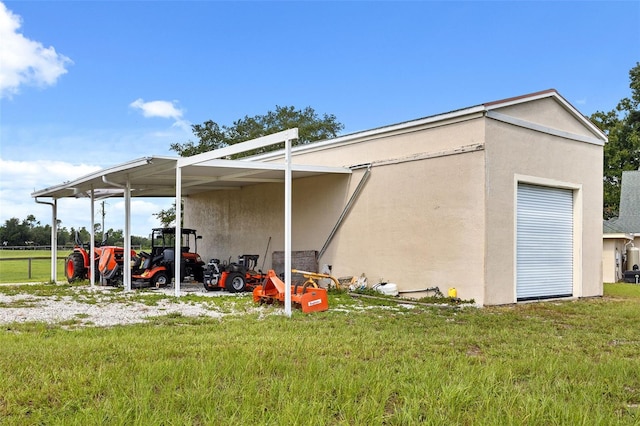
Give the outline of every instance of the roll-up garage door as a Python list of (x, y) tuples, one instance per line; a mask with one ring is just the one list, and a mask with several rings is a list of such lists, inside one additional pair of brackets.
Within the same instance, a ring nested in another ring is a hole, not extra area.
[(524, 184), (518, 184), (517, 203), (517, 268), (516, 296), (518, 301), (572, 296), (573, 290), (573, 194), (572, 190)]

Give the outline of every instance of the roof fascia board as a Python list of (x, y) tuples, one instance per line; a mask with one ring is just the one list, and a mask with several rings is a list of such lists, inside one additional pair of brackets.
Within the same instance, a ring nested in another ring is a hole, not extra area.
[(541, 125), (494, 111), (487, 111), (487, 117), (498, 121), (540, 132), (564, 138), (601, 146), (604, 146), (604, 140), (593, 138), (564, 131)]
[(182, 167), (194, 165), (214, 159), (218, 159), (229, 156), (275, 144), (284, 142), (288, 140), (293, 140), (298, 138), (298, 128), (293, 128), (276, 133), (226, 147), (188, 157), (178, 159), (177, 167)]

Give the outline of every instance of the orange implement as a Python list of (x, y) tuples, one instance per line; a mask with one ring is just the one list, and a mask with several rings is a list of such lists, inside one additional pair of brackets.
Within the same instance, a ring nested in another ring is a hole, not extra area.
[[(328, 309), (328, 299), (326, 289), (318, 288), (306, 283), (303, 285), (290, 286), (291, 298), (292, 304), (299, 305), (304, 313), (324, 311)], [(255, 303), (276, 303), (274, 302), (284, 303), (286, 284), (278, 278), (274, 270), (269, 270), (266, 277), (261, 285), (255, 287), (253, 291), (253, 298)]]

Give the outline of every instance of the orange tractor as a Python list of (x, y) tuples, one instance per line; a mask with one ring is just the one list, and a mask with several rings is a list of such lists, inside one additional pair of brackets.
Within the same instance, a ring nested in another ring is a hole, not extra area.
[[(152, 242), (151, 253), (140, 251), (133, 267), (132, 278), (138, 286), (166, 287), (174, 277), (175, 265), (175, 248), (176, 228), (153, 228), (152, 233)], [(180, 282), (184, 281), (187, 276), (198, 282), (203, 282), (203, 271), (204, 263), (197, 251), (197, 240), (202, 238), (194, 229), (182, 228), (181, 233), (181, 262), (180, 269), (181, 273)]]
[[(124, 248), (115, 246), (105, 246), (108, 236), (106, 233), (102, 242), (96, 245), (92, 256), (89, 256), (90, 244), (81, 241), (78, 233), (76, 231), (75, 240), (75, 246), (73, 252), (66, 258), (64, 269), (66, 278), (68, 282), (90, 279), (91, 272), (91, 261), (93, 261), (95, 266), (96, 276), (100, 276), (104, 284), (111, 285), (117, 285), (122, 282), (123, 270), (125, 263)], [(132, 250), (128, 260), (135, 259), (136, 253)], [(98, 282), (95, 278), (93, 281)]]
[(233, 293), (247, 291), (253, 291), (254, 287), (260, 284), (266, 275), (259, 271), (255, 271), (259, 255), (247, 255), (245, 254), (238, 257), (238, 262), (220, 263), (220, 259), (211, 259), (204, 271), (204, 277), (203, 281), (204, 287), (207, 291), (218, 290), (224, 289)]

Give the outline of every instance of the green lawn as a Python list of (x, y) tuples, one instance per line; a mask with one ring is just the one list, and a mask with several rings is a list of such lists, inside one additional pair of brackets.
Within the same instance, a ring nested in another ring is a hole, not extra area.
[[(640, 417), (640, 285), (605, 285), (605, 298), (484, 308), (441, 309), (419, 306), (411, 309), (379, 301), (352, 298), (345, 294), (331, 294), (330, 311), (306, 315), (296, 311), (291, 318), (268, 314), (280, 311), (272, 308), (255, 312), (250, 298), (230, 299), (238, 313), (218, 320), (170, 315), (154, 319), (150, 324), (100, 328), (67, 328), (68, 324), (14, 324), (2, 326), (0, 337), (0, 424), (107, 425), (459, 425), (639, 425)], [(24, 285), (54, 298), (57, 290)]]
[[(50, 281), (51, 276), (51, 251), (47, 250), (0, 250), (0, 283), (44, 282)], [(57, 264), (57, 280), (61, 281), (65, 280), (64, 271), (64, 259), (72, 250), (62, 251), (59, 250), (57, 254), (58, 259)], [(46, 259), (33, 259), (31, 262), (31, 278), (29, 278), (29, 258), (41, 258), (46, 256)], [(22, 260), (3, 260), (9, 258), (19, 258)]]

